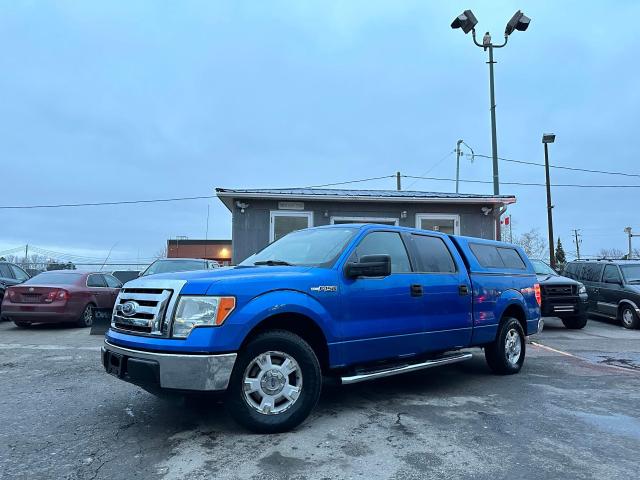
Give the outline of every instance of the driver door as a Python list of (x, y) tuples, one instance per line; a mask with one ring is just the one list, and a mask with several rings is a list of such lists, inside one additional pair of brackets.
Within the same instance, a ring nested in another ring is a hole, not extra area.
[(348, 262), (357, 262), (362, 256), (383, 254), (391, 256), (391, 274), (386, 277), (369, 277), (347, 278), (342, 271), (343, 280), (341, 291), (342, 312), (341, 329), (343, 345), (342, 352), (345, 363), (362, 363), (389, 358), (409, 356), (419, 353), (423, 350), (422, 340), (425, 324), (422, 294), (419, 275), (413, 272), (406, 246), (400, 234), (393, 231), (371, 231), (361, 240), (349, 258)]

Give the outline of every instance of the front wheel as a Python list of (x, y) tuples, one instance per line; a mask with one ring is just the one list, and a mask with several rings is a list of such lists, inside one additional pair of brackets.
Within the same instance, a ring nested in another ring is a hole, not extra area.
[(630, 329), (638, 328), (640, 321), (635, 311), (632, 307), (626, 305), (621, 308), (620, 313), (620, 317), (623, 327)]
[(226, 396), (226, 407), (234, 420), (249, 430), (260, 433), (276, 433), (291, 430), (304, 421), (315, 406), (319, 398), (322, 384), (322, 377), (319, 362), (312, 348), (302, 338), (288, 331), (276, 330), (261, 334), (249, 342), (239, 354), (231, 376)]
[(519, 372), (524, 362), (526, 349), (525, 336), (522, 326), (517, 319), (508, 317), (499, 325), (497, 336), (495, 341), (485, 347), (485, 358), (491, 370), (495, 373), (503, 375), (514, 374)]
[(588, 319), (588, 315), (582, 315), (580, 316), (561, 318), (562, 322), (567, 329), (581, 329), (585, 327), (587, 323)]

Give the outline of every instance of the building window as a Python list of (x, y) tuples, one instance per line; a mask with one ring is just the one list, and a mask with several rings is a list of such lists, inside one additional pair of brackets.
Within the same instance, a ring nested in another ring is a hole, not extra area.
[(460, 235), (460, 216), (456, 214), (432, 214), (420, 213), (416, 215), (416, 228), (436, 231), (447, 234), (451, 234)]
[(270, 243), (281, 238), (287, 234), (294, 231), (299, 230), (313, 226), (313, 212), (289, 211), (270, 211)]
[(336, 216), (332, 216), (330, 220), (330, 224), (336, 224), (367, 223), (387, 225), (398, 226), (400, 221), (396, 218), (370, 217), (358, 217)]

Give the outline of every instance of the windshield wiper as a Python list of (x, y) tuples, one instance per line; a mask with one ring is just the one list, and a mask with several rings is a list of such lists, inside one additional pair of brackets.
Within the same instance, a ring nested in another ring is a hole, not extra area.
[(638, 284), (640, 283), (640, 279), (635, 279), (627, 281), (627, 283), (632, 284)]
[(276, 266), (291, 266), (292, 264), (282, 260), (267, 260), (263, 261), (260, 261), (254, 262), (254, 265), (259, 266), (259, 265)]

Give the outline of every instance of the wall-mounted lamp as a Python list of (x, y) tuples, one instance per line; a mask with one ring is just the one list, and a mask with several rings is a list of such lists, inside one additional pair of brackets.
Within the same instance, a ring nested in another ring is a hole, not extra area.
[(487, 216), (491, 213), (493, 209), (488, 207), (483, 207), (481, 208), (483, 215)]
[(327, 218), (329, 217), (329, 213), (328, 210), (325, 210), (323, 214), (324, 217)]
[(408, 215), (407, 211), (402, 211), (401, 213), (401, 217), (402, 219), (406, 219)]
[(236, 205), (238, 209), (239, 208), (241, 213), (245, 213), (245, 208), (246, 210), (249, 206), (249, 204), (248, 203), (244, 203), (240, 201), (236, 201)]

